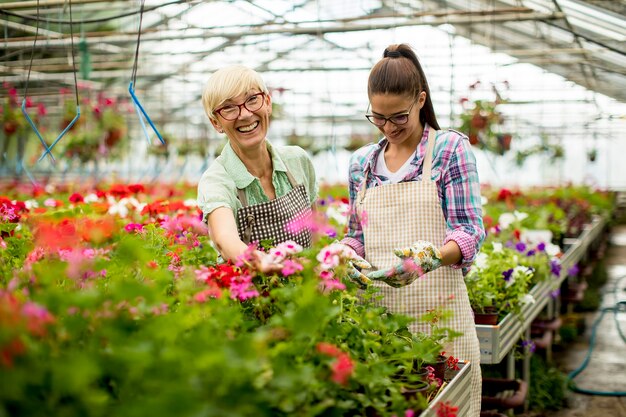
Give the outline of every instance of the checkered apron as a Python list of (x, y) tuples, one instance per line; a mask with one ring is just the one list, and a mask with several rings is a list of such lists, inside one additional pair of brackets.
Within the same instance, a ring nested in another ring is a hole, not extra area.
[(311, 205), (304, 184), (297, 184), (291, 173), (287, 169), (286, 173), (293, 188), (288, 193), (271, 201), (261, 203), (249, 206), (244, 189), (237, 189), (238, 197), (243, 207), (237, 210), (238, 230), (239, 236), (244, 243), (259, 242), (266, 240), (271, 240), (273, 246), (291, 239), (305, 248), (311, 247), (311, 234), (308, 222), (311, 216)]
[[(366, 189), (368, 167), (365, 173), (365, 180), (357, 196), (357, 216), (367, 220), (363, 225), (366, 260), (371, 263), (374, 269), (386, 269), (401, 262), (393, 253), (393, 249), (409, 246), (418, 240), (426, 240), (441, 248), (446, 235), (446, 224), (437, 190), (437, 186), (431, 177), (432, 156), (435, 142), (435, 130), (431, 129), (428, 136), (427, 150), (424, 162), (422, 180), (416, 181), (382, 185)], [(380, 302), (392, 312), (418, 317), (427, 311), (442, 306), (453, 311), (453, 317), (442, 325), (464, 333), (445, 347), (446, 353), (471, 362), (472, 382), (471, 403), (469, 417), (479, 416), (481, 397), (481, 373), (479, 364), (480, 354), (477, 335), (468, 297), (461, 270), (444, 266), (427, 274), (405, 287), (394, 288), (380, 281), (373, 281), (384, 296)], [(412, 323), (411, 332), (431, 332), (428, 324)]]

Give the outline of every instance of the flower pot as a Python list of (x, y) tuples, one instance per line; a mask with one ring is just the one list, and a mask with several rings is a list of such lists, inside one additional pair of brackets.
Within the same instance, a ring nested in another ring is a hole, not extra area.
[(434, 363), (427, 363), (423, 365), (426, 366), (431, 366), (434, 370), (434, 372), (435, 378), (439, 379), (443, 382), (445, 378), (446, 362), (447, 358), (443, 355), (439, 355)]
[(526, 398), (528, 387), (525, 381), (516, 379), (515, 380), (498, 378), (483, 378), (482, 385), (482, 410), (495, 410), (502, 411), (522, 406)]
[(106, 132), (105, 137), (105, 144), (107, 148), (111, 148), (115, 146), (121, 139), (124, 133), (122, 129), (111, 129)]
[(425, 395), (429, 388), (430, 387), (428, 383), (424, 381), (416, 381), (401, 387), (401, 392), (404, 397), (408, 400), (417, 398), (418, 395)]
[(497, 311), (495, 307), (485, 307), (482, 312), (478, 312), (474, 311), (474, 320), (475, 324), (486, 325), (497, 325), (499, 313)]

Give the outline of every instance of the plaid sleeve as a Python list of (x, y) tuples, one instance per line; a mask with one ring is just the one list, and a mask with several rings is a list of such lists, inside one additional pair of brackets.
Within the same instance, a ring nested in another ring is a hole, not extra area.
[(485, 238), (485, 233), (482, 218), (482, 208), (479, 181), (475, 157), (471, 150), (469, 141), (464, 137), (452, 142), (455, 146), (451, 151), (448, 169), (444, 170), (443, 183), (445, 212), (447, 213), (447, 231), (444, 244), (452, 240), (458, 244), (462, 253), (462, 260), (452, 267), (459, 268), (466, 268), (471, 265)]
[(370, 145), (356, 151), (351, 157), (349, 169), (349, 202), (350, 208), (348, 222), (348, 230), (341, 242), (353, 248), (360, 257), (365, 257), (364, 237), (360, 219), (356, 212), (356, 200), (357, 194), (363, 184), (364, 178), (364, 171), (366, 166), (369, 162), (372, 153), (375, 149), (376, 145)]

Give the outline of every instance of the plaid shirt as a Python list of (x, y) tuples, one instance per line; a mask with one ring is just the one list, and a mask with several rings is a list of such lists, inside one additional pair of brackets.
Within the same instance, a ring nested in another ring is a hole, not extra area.
[[(461, 268), (468, 268), (473, 261), (485, 237), (482, 214), (480, 187), (475, 158), (471, 150), (467, 137), (455, 131), (440, 131), (437, 136), (432, 164), (432, 179), (436, 182), (443, 212), (448, 227), (444, 244), (451, 240), (455, 241), (461, 249), (462, 260), (452, 267)], [(355, 202), (357, 194), (364, 181), (364, 169), (369, 166), (369, 172), (366, 188), (390, 183), (387, 177), (373, 173), (378, 155), (385, 147), (387, 140), (383, 138), (376, 144), (371, 144), (357, 150), (351, 157), (349, 172), (349, 194), (351, 207), (347, 234), (342, 243), (349, 245), (361, 256), (365, 256), (363, 231), (360, 220), (355, 212)], [(426, 125), (415, 157), (411, 162), (412, 168), (401, 182), (421, 180), (423, 163), (430, 127)]]

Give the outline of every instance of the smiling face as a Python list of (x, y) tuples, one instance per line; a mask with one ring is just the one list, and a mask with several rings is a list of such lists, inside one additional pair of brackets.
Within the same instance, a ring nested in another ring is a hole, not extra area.
[(426, 92), (421, 92), (416, 100), (411, 95), (383, 94), (375, 94), (370, 97), (371, 111), (372, 115), (388, 118), (395, 115), (406, 114), (410, 109), (408, 120), (405, 124), (398, 125), (389, 120), (381, 127), (377, 127), (385, 136), (389, 142), (390, 146), (416, 147), (420, 141), (423, 131), (423, 127), (420, 121), (420, 111), (424, 105), (426, 97)]
[(219, 114), (215, 114), (215, 119), (211, 119), (212, 124), (218, 132), (226, 134), (229, 139), (231, 145), (236, 153), (248, 152), (256, 148), (263, 148), (269, 125), (270, 117), (272, 109), (270, 96), (267, 94), (258, 97), (264, 101), (258, 109), (251, 112), (246, 106), (240, 105), (255, 99), (252, 96), (260, 92), (259, 90), (252, 90), (224, 101), (218, 108), (222, 108), (225, 106), (239, 106), (240, 110), (239, 116), (233, 120), (227, 120)]

